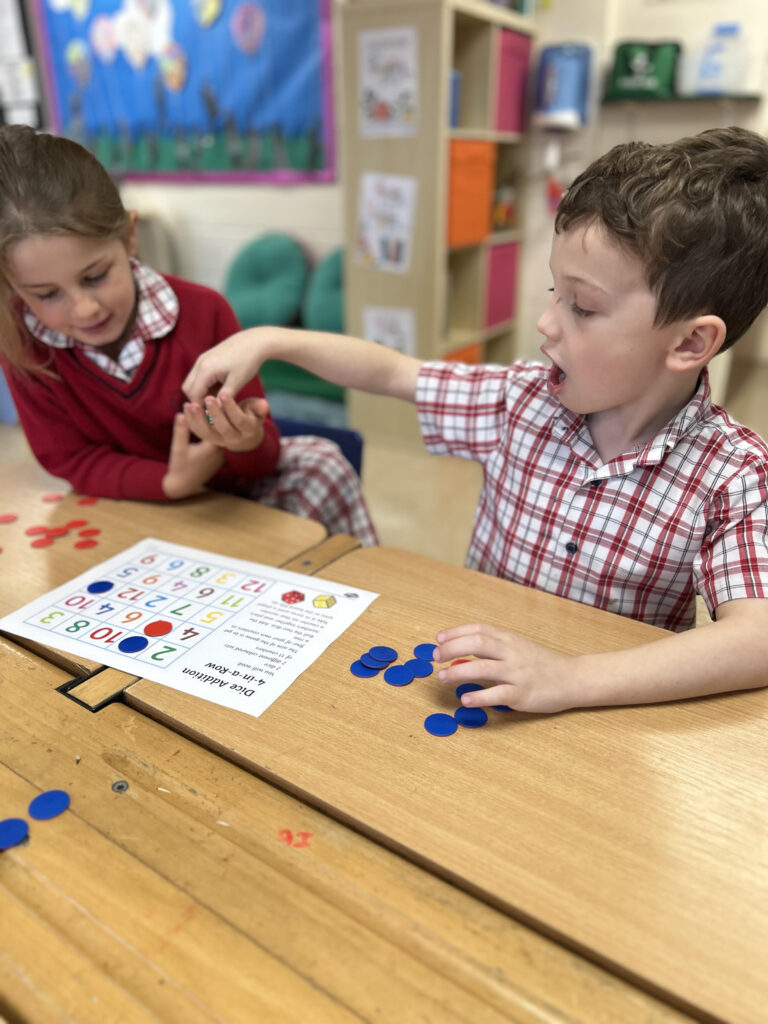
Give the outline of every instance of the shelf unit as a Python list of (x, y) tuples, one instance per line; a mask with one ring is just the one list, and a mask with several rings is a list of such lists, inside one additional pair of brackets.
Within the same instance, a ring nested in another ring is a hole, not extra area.
[(723, 104), (736, 103), (744, 103), (753, 104), (762, 101), (762, 95), (749, 93), (719, 94), (712, 93), (710, 94), (680, 95), (665, 97), (646, 96), (630, 97), (603, 97), (602, 105), (637, 104), (701, 103), (719, 103)]
[[(346, 253), (345, 276), (346, 331), (363, 336), (366, 307), (405, 309), (413, 314), (416, 356), (426, 359), (459, 358), (508, 363), (515, 355), (515, 300), (520, 228), (518, 220), (501, 224), (502, 230), (493, 230), (491, 210), (497, 189), (514, 190), (522, 180), (521, 153), (523, 102), (533, 28), (530, 18), (484, 0), (348, 0), (337, 5), (341, 46), (340, 118), (342, 133), (341, 166), (345, 192)], [(358, 126), (361, 97), (360, 33), (408, 28), (415, 30), (418, 91), (415, 135), (363, 138)], [(355, 250), (361, 177), (370, 172), (406, 176), (416, 181), (409, 264), (405, 272), (393, 272), (365, 264)], [(375, 417), (376, 401), (349, 394), (349, 422), (358, 429), (377, 429), (388, 421), (387, 433), (416, 433), (401, 411), (394, 416), (391, 406)], [(460, 99), (452, 127), (451, 81), (454, 70), (460, 75)], [(468, 210), (479, 206), (488, 223), (469, 225)], [(467, 222), (463, 235), (457, 227), (457, 218)], [(467, 201), (457, 190), (464, 187)]]

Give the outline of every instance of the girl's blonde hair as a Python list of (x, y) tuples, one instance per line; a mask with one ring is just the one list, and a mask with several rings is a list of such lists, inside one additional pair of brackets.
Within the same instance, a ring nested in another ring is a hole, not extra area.
[(0, 127), (0, 350), (10, 364), (24, 371), (44, 370), (25, 348), (11, 303), (13, 293), (5, 272), (7, 255), (11, 247), (30, 236), (71, 234), (91, 238), (127, 237), (130, 226), (129, 214), (125, 209), (116, 186), (104, 168), (85, 148), (66, 138), (38, 132), (27, 126), (15, 124)]

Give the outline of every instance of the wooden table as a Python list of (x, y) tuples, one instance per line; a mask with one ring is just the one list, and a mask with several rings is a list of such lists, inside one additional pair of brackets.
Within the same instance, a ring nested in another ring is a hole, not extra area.
[[(17, 521), (0, 525), (0, 565), (7, 585), (0, 589), (0, 616), (11, 611), (147, 537), (151, 537), (269, 565), (283, 565), (319, 545), (328, 536), (323, 525), (244, 499), (216, 492), (174, 503), (135, 502), (100, 499), (94, 504), (80, 505), (81, 496), (71, 492), (66, 484), (49, 476), (34, 463), (0, 464), (0, 492), (3, 496), (2, 513), (16, 514)], [(30, 545), (38, 538), (25, 533), (30, 526), (63, 527), (74, 521), (86, 521), (86, 526), (74, 528), (49, 546), (37, 549)], [(98, 664), (61, 653), (57, 660), (74, 672), (94, 670)], [(81, 529), (98, 530), (95, 547), (76, 549)]]
[(257, 720), (142, 680), (125, 691), (128, 704), (188, 735), (491, 905), (700, 1018), (742, 1023), (764, 1021), (767, 990), (765, 957), (768, 946), (768, 780), (767, 690), (665, 705), (580, 711), (547, 717), (494, 712), (488, 726), (441, 739), (428, 735), (422, 725), (429, 712), (454, 710), (458, 701), (432, 677), (401, 688), (349, 675), (348, 664), (375, 643), (390, 644), (406, 655), (415, 643), (432, 640), (439, 627), (479, 619), (505, 625), (561, 651), (607, 650), (640, 645), (664, 634), (660, 630), (409, 553), (383, 549), (360, 549), (325, 567), (323, 577), (379, 592), (382, 596)]
[[(56, 692), (69, 678), (63, 670), (0, 638), (0, 817), (27, 817), (28, 802), (40, 792), (59, 787), (71, 795), (70, 809), (52, 821), (30, 822), (30, 840), (0, 855), (0, 1017), (40, 1024), (67, 1019), (82, 1024), (176, 1022), (344, 1024), (355, 1021), (503, 1024), (507, 1022), (610, 1024), (678, 1024), (688, 1018), (484, 903), (125, 705), (113, 704), (94, 714)], [(349, 760), (350, 776), (361, 770)]]
[[(2, 511), (18, 515), (17, 522), (0, 525), (1, 562), (4, 576), (14, 580), (13, 588), (4, 588), (0, 597), (0, 614), (4, 614), (144, 538), (151, 537), (275, 566), (318, 544), (328, 534), (321, 524), (216, 491), (174, 503), (120, 501), (100, 498), (92, 505), (77, 504), (82, 498), (59, 481), (58, 485), (34, 464), (0, 465), (0, 493), (4, 494)], [(80, 529), (74, 529), (45, 548), (33, 549), (30, 543), (37, 538), (24, 534), (29, 526), (62, 527), (75, 520), (86, 520), (85, 529), (98, 529), (97, 546), (82, 551), (75, 548)], [(43, 500), (61, 493), (61, 500)]]

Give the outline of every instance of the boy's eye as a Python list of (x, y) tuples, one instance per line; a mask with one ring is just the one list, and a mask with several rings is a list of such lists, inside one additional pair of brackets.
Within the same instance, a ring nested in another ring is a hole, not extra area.
[(593, 311), (583, 309), (575, 301), (571, 303), (571, 310), (575, 316), (580, 317), (587, 317), (591, 316)]

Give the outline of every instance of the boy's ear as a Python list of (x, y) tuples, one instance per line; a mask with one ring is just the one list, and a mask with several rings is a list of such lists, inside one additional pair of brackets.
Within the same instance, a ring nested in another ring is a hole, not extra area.
[(698, 368), (706, 364), (720, 349), (726, 339), (726, 325), (720, 317), (710, 314), (700, 316), (686, 323), (685, 327), (668, 353), (666, 364), (668, 369), (679, 372)]
[(129, 256), (134, 257), (138, 257), (138, 220), (139, 216), (137, 210), (130, 210), (128, 213), (128, 226), (125, 241), (125, 245)]

